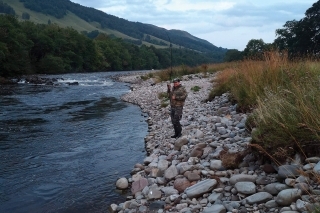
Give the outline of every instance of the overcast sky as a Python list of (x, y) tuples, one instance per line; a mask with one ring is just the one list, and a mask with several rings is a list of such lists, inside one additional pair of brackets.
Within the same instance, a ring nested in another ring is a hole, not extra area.
[(151, 24), (168, 29), (177, 29), (186, 31), (195, 36), (204, 39), (208, 41), (216, 46), (231, 49), (237, 49), (241, 51), (245, 48), (249, 40), (254, 39), (262, 39), (266, 43), (272, 43), (275, 38), (275, 30), (282, 28), (286, 21), (299, 20), (305, 17), (304, 12), (311, 7), (317, 0), (213, 0), (89, 0), (70, 0), (73, 2), (78, 3), (84, 6), (95, 8), (109, 14), (131, 21)]

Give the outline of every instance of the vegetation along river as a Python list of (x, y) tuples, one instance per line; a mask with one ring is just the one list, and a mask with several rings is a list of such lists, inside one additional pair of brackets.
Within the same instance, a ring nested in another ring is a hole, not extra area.
[[(110, 77), (120, 72), (111, 73), (69, 74), (54, 76), (44, 76), (58, 79), (58, 84), (53, 86), (39, 85), (33, 85), (22, 83), (13, 86), (1, 88), (0, 101), (0, 212), (42, 212), (106, 212), (110, 204), (124, 202), (126, 197), (115, 189), (115, 181), (120, 177), (129, 177), (134, 164), (142, 161), (145, 156), (144, 147), (144, 138), (147, 133), (146, 115), (142, 114), (139, 107), (120, 100), (120, 96), (130, 91), (128, 84), (112, 81)], [(70, 86), (66, 83), (79, 82), (78, 86)]]

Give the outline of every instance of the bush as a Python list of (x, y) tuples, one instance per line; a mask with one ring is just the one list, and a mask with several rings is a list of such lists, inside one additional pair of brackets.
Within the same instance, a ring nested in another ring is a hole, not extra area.
[(158, 97), (161, 101), (161, 107), (164, 108), (168, 106), (169, 104), (169, 97), (167, 92), (162, 92), (158, 94)]
[(65, 71), (65, 69), (64, 62), (62, 58), (50, 55), (46, 55), (40, 62), (39, 65), (39, 72), (42, 73), (48, 73), (46, 74), (55, 73), (60, 73)]
[(190, 89), (194, 92), (197, 92), (202, 88), (198, 86), (195, 86)]

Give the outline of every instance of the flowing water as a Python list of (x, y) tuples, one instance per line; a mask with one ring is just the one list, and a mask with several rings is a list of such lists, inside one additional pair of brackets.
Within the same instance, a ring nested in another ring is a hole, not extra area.
[[(0, 213), (11, 212), (106, 212), (110, 204), (124, 202), (126, 195), (117, 191), (115, 187), (116, 180), (120, 177), (128, 177), (135, 163), (141, 162), (145, 156), (143, 139), (147, 133), (146, 115), (142, 114), (139, 107), (120, 100), (120, 96), (130, 91), (127, 84), (113, 81), (109, 78), (119, 72), (110, 73), (70, 74), (55, 76), (44, 76), (58, 78), (59, 84), (54, 86), (22, 84), (12, 86), (0, 87), (0, 100)], [(79, 86), (70, 86), (65, 82), (78, 82)]]

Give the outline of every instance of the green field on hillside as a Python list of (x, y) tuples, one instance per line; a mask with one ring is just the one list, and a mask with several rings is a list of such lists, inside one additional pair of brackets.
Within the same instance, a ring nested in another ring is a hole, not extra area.
[[(100, 24), (96, 22), (92, 22), (90, 23), (80, 18), (69, 10), (68, 14), (61, 19), (57, 19), (56, 17), (33, 11), (24, 7), (23, 3), (18, 0), (2, 0), (9, 5), (14, 9), (19, 20), (22, 20), (22, 14), (27, 12), (30, 16), (30, 21), (40, 24), (48, 24), (49, 20), (52, 24), (56, 24), (61, 27), (65, 28), (70, 27), (80, 32), (85, 31), (89, 32), (97, 30), (101, 32), (109, 35), (113, 35), (116, 37), (124, 39), (137, 40), (137, 39), (131, 37), (117, 31), (105, 28), (101, 28)], [(162, 46), (149, 43), (145, 41), (142, 41), (142, 44), (149, 46), (153, 45), (157, 48), (168, 48), (168, 46)], [(152, 36), (152, 40), (153, 39), (164, 42), (169, 44), (169, 42)], [(173, 44), (174, 49), (179, 47)]]
[(137, 40), (133, 38), (121, 33), (120, 32), (108, 29), (102, 29), (100, 28), (100, 24), (94, 22), (90, 23), (87, 22), (70, 12), (63, 18), (61, 19), (57, 19), (57, 18), (50, 15), (47, 15), (30, 10), (24, 7), (23, 3), (18, 0), (4, 0), (2, 1), (6, 3), (9, 5), (15, 10), (16, 14), (21, 21), (22, 19), (22, 14), (25, 12), (29, 14), (30, 16), (30, 21), (40, 24), (47, 24), (49, 20), (53, 23), (54, 23), (62, 27), (71, 27), (79, 32), (84, 31), (90, 32), (95, 30), (99, 30), (99, 31), (110, 35), (112, 34), (120, 38)]

